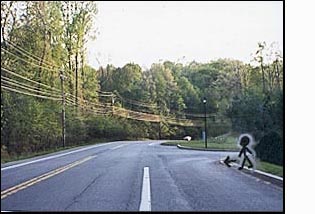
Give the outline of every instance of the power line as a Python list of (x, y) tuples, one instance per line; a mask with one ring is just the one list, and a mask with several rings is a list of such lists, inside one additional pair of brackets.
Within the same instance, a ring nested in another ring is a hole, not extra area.
[(25, 92), (11, 88), (8, 86), (1, 85), (1, 89), (2, 87), (3, 89), (18, 93), (30, 96), (37, 97), (45, 99), (53, 100), (57, 101), (61, 101), (61, 99), (59, 98), (55, 98), (39, 95), (30, 93), (26, 92)]
[(29, 79), (10, 70), (3, 67), (1, 67), (1, 71), (2, 70), (12, 75), (20, 78), (27, 81), (37, 84), (50, 89), (55, 91), (61, 93), (61, 90), (45, 84)]
[[(44, 84), (42, 83), (36, 82), (38, 81), (31, 80), (20, 75), (15, 73), (14, 72), (9, 70), (5, 68), (0, 68), (3, 70), (9, 73), (10, 74), (11, 74), (18, 77), (30, 82), (41, 85), (48, 88), (53, 90), (59, 93), (61, 93), (61, 90)], [(107, 107), (111, 104), (104, 105), (92, 102), (89, 102), (95, 105), (104, 106), (102, 107)], [(78, 98), (78, 99), (84, 102), (88, 102), (88, 101), (83, 99), (79, 97)], [(75, 98), (75, 96), (71, 94), (67, 93), (69, 94), (66, 94), (66, 96), (70, 95), (71, 96), (74, 98)], [(27, 86), (29, 86), (28, 84)], [(30, 87), (32, 87), (31, 85)], [(54, 93), (53, 91), (52, 93)]]
[[(41, 90), (44, 88), (39, 88), (38, 86), (34, 86), (30, 85), (20, 82), (17, 81), (10, 78), (5, 77), (1, 75), (1, 80), (8, 81), (8, 83), (13, 83), (19, 86), (24, 86), (29, 88), (32, 89), (37, 90), (35, 91), (50, 92), (52, 94), (56, 95), (56, 92), (51, 91), (47, 91), (47, 89)], [(59, 93), (58, 95), (60, 95)]]
[[(57, 71), (58, 73), (58, 69), (53, 69), (40, 65), (34, 63), (22, 58), (11, 52), (1, 47), (1, 51), (3, 51), (12, 56), (24, 62), (37, 67), (40, 68), (44, 69), (44, 70), (56, 72)], [(69, 73), (66, 74), (70, 75)]]
[(113, 96), (113, 92), (99, 91), (97, 90), (96, 92), (110, 96)]
[(60, 98), (61, 98), (60, 95), (52, 94), (47, 92), (43, 92), (43, 91), (36, 89), (38, 90), (36, 90), (26, 87), (23, 86), (12, 82), (10, 81), (4, 80), (2, 77), (1, 80), (1, 84), (5, 83), (5, 84), (13, 86), (18, 87), (22, 89), (24, 89), (30, 91), (37, 92), (35, 93), (40, 93), (46, 95), (50, 95), (51, 97)]
[(57, 68), (57, 66), (47, 63), (46, 62), (45, 60), (40, 59), (35, 55), (31, 54), (23, 49), (21, 48), (19, 48), (11, 44), (7, 43), (7, 45), (11, 46), (13, 50), (14, 50), (24, 56), (25, 56), (30, 59), (42, 64), (46, 66), (51, 67)]
[(83, 107), (88, 109), (92, 109), (93, 107), (93, 110), (101, 110), (108, 111), (109, 107), (103, 106), (105, 107), (100, 108), (102, 107), (96, 107), (88, 104), (91, 104), (87, 102), (83, 102), (83, 104), (79, 103), (77, 104), (74, 99), (71, 99), (66, 97), (66, 101), (69, 103), (74, 105), (78, 107), (78, 106)]
[[(66, 100), (68, 105), (69, 104), (74, 105), (88, 111), (95, 113), (108, 115), (109, 114), (105, 112), (110, 112), (114, 115), (131, 119), (146, 121), (153, 122), (161, 122), (161, 119), (162, 120), (160, 115), (152, 114), (142, 112), (134, 111), (128, 109), (112, 106), (112, 111), (109, 111), (110, 104), (104, 105), (97, 103), (91, 102), (80, 98), (78, 99), (84, 103), (85, 104), (75, 104), (75, 100), (68, 98)], [(195, 124), (190, 121), (192, 120), (173, 118), (166, 118), (166, 122), (167, 121), (172, 124), (185, 125), (193, 125)], [(9, 70), (4, 68), (5, 69), (1, 68), (11, 74), (19, 77), (28, 81), (33, 82), (37, 84), (41, 84), (41, 83), (31, 80), (28, 79)], [(37, 95), (35, 96), (40, 97), (50, 98), (56, 100), (55, 98), (45, 96)], [(34, 91), (49, 94), (46, 92), (48, 91), (44, 92), (39, 90), (33, 90)], [(30, 95), (34, 95), (34, 94), (23, 92), (25, 94)], [(5, 86), (8, 90), (13, 89), (6, 86)], [(68, 94), (72, 97), (75, 98), (75, 96), (71, 94)], [(22, 87), (28, 90), (31, 90), (31, 89), (24, 87)], [(13, 83), (7, 82), (11, 85)], [(20, 85), (16, 84), (14, 84), (20, 87)], [(17, 92), (19, 90), (13, 90)], [(59, 88), (57, 91), (60, 92)], [(43, 85), (47, 87), (44, 83)], [(100, 107), (95, 107), (95, 106), (99, 106)], [(48, 86), (50, 88), (53, 88), (49, 86)], [(108, 94), (110, 93), (112, 92), (108, 92)], [(4, 82), (6, 82), (5, 79)], [(57, 95), (52, 95), (55, 96)], [(56, 99), (59, 100), (61, 99)]]
[(109, 111), (105, 112), (106, 111), (102, 111), (91, 109), (85, 106), (79, 104), (79, 105), (74, 103), (74, 101), (70, 101), (66, 99), (66, 104), (68, 105), (77, 107), (86, 111), (100, 115), (109, 115), (110, 113)]
[(160, 108), (155, 104), (146, 103), (134, 100), (128, 99), (123, 97), (116, 91), (113, 93), (118, 96), (121, 100), (126, 102), (130, 104), (136, 105), (144, 107), (153, 108)]
[(104, 97), (113, 97), (115, 95), (106, 95), (102, 94), (97, 96)]
[(26, 56), (31, 59), (35, 60), (48, 66), (57, 68), (59, 67), (50, 62), (48, 62), (45, 60), (39, 59), (41, 58), (31, 53), (20, 47), (19, 47), (11, 42), (7, 41), (5, 41), (5, 44), (10, 46), (17, 51), (22, 54)]
[(56, 72), (57, 70), (58, 69), (53, 69), (49, 68), (39, 65), (35, 64), (35, 63), (28, 61), (16, 55), (9, 51), (4, 49), (4, 48), (1, 47), (1, 50), (18, 59), (24, 61), (24, 62), (40, 68), (44, 68), (43, 69)]
[[(116, 115), (128, 118), (142, 120), (154, 122), (160, 122), (161, 118), (160, 119), (160, 115), (149, 114), (145, 113), (139, 112), (134, 111), (122, 108), (113, 106), (113, 114)], [(146, 118), (144, 119), (140, 119), (140, 117)]]
[[(80, 97), (78, 97), (78, 100), (84, 103), (88, 103), (103, 107), (108, 107), (112, 105), (110, 103), (106, 103), (106, 105), (98, 103), (97, 103), (90, 101), (84, 99)], [(65, 96), (69, 95), (75, 99), (76, 97), (75, 96), (71, 94), (68, 94)]]

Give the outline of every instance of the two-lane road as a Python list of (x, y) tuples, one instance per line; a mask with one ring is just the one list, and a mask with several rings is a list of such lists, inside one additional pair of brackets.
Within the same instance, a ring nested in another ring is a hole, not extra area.
[(218, 164), (218, 160), (226, 156), (227, 152), (212, 152), (185, 150), (181, 150), (175, 147), (159, 145), (161, 141), (122, 141), (91, 146), (41, 157), (8, 166), (1, 166), (1, 210), (55, 211), (137, 211), (141, 210), (164, 211), (283, 211), (283, 190), (280, 188), (234, 169)]

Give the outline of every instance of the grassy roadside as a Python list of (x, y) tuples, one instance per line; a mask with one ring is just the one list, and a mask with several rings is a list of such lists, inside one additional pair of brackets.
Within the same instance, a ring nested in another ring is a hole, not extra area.
[[(100, 143), (103, 143), (116, 141), (120, 140), (118, 139), (92, 139), (87, 141), (81, 142), (75, 145), (66, 146), (65, 148), (61, 147), (48, 149), (43, 151), (34, 152), (25, 154), (17, 155), (12, 155), (10, 156), (6, 155), (2, 155), (2, 152), (1, 155), (1, 164), (3, 164), (9, 162), (21, 160), (43, 155), (61, 151), (65, 150), (82, 146), (86, 146), (93, 145)], [(151, 140), (147, 138), (139, 138), (137, 139), (120, 139), (121, 140), (141, 140), (145, 141), (146, 140)]]
[(261, 161), (257, 161), (257, 169), (261, 171), (265, 172), (282, 177), (283, 177), (283, 166), (276, 165), (271, 163)]
[(95, 139), (87, 142), (83, 142), (76, 145), (66, 146), (65, 148), (61, 147), (48, 149), (47, 150), (30, 153), (18, 155), (14, 155), (10, 156), (4, 155), (1, 154), (1, 164), (3, 164), (9, 162), (21, 160), (43, 155), (61, 151), (65, 150), (82, 146), (94, 145), (94, 144), (110, 142), (110, 140), (106, 139)]
[[(236, 150), (238, 151), (239, 149), (236, 144), (235, 138), (231, 137), (229, 137), (224, 140), (221, 141), (223, 142), (218, 142), (217, 139), (211, 139), (207, 141), (207, 148), (210, 149), (227, 149)], [(258, 170), (282, 177), (283, 177), (283, 166), (281, 166), (266, 162), (257, 160), (257, 170)], [(182, 146), (190, 147), (195, 148), (200, 148), (204, 149), (206, 144), (202, 141), (189, 141), (191, 142), (185, 141), (170, 141), (168, 142), (163, 143), (160, 145), (170, 145), (177, 146), (175, 145), (179, 144)]]
[[(210, 149), (226, 149), (237, 150), (238, 148), (233, 137), (229, 137), (223, 140), (221, 139), (217, 139), (213, 138), (208, 140), (207, 143), (207, 148)], [(160, 145), (172, 145), (177, 146), (175, 145), (180, 144), (181, 146), (185, 146), (195, 148), (205, 148), (205, 142), (196, 140), (191, 141), (187, 142), (189, 141), (179, 140), (181, 141), (172, 141), (163, 143)]]

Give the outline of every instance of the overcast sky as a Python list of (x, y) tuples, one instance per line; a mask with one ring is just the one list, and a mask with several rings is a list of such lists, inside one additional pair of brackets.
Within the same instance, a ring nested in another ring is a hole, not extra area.
[(152, 63), (162, 60), (179, 61), (185, 63), (194, 60), (201, 62), (206, 62), (220, 58), (229, 58), (238, 59), (247, 63), (251, 61), (251, 54), (256, 50), (258, 41), (266, 41), (268, 45), (272, 42), (277, 42), (282, 52), (283, 40), (283, 3), (278, 1), (274, 2), (263, 1), (251, 2), (246, 1), (240, 2), (176, 2), (109, 2), (97, 2), (98, 12), (95, 22), (95, 26), (98, 32), (95, 40), (88, 43), (88, 58), (89, 64), (96, 68), (109, 63), (120, 67), (129, 62), (134, 62), (143, 67), (150, 67)]

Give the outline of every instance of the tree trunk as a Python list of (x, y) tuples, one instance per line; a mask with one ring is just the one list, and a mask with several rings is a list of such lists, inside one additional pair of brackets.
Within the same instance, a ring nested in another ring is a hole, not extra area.
[(75, 93), (76, 101), (76, 105), (78, 105), (78, 52), (76, 52), (75, 59)]
[(264, 71), (263, 64), (261, 61), (262, 78), (263, 89), (263, 93), (265, 93), (265, 76)]
[(47, 49), (46, 36), (46, 30), (43, 36), (44, 45), (43, 50), (40, 61), (39, 74), (39, 80), (37, 81), (41, 82), (41, 78), (42, 70), (44, 69), (42, 69), (44, 61), (46, 54)]
[(280, 74), (278, 65), (278, 61), (275, 62), (276, 66), (276, 77), (277, 85), (278, 89), (281, 89), (280, 78)]

